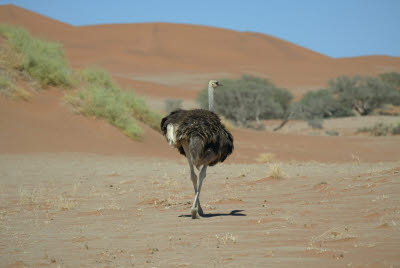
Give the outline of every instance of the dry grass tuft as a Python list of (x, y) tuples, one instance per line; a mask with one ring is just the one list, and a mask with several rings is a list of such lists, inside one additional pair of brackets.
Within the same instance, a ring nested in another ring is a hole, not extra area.
[(238, 236), (231, 233), (224, 233), (226, 234), (219, 235), (215, 235), (216, 238), (219, 245), (220, 244), (226, 245), (229, 244), (236, 244), (238, 241)]
[(275, 163), (271, 165), (269, 171), (269, 176), (275, 179), (282, 179), (286, 177), (286, 175), (283, 171), (279, 164), (277, 163)]
[(275, 161), (275, 157), (274, 154), (270, 153), (261, 153), (256, 160), (261, 163), (271, 163)]
[(322, 234), (312, 238), (311, 243), (313, 245), (317, 244), (321, 247), (324, 242), (329, 242), (347, 240), (357, 238), (357, 235), (352, 231), (350, 227), (344, 226), (345, 227), (340, 227), (332, 228), (323, 233)]
[(351, 156), (353, 164), (359, 166), (361, 162), (359, 155), (355, 154), (352, 154)]
[(52, 205), (54, 207), (61, 210), (70, 210), (75, 208), (78, 207), (78, 202), (75, 196), (68, 196), (68, 195), (64, 193), (62, 194), (56, 198), (51, 200), (48, 200), (48, 203)]

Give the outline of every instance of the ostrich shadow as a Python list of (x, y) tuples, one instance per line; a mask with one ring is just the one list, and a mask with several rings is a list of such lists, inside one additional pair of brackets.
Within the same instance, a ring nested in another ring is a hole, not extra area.
[[(200, 217), (204, 218), (208, 218), (220, 216), (247, 216), (247, 214), (241, 213), (245, 210), (233, 210), (229, 213), (206, 213), (202, 216)], [(184, 214), (186, 215), (181, 215), (178, 217), (191, 217), (190, 213), (189, 215)]]

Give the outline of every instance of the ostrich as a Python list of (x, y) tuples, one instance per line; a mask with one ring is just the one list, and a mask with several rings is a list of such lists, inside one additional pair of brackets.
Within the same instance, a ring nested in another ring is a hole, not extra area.
[[(222, 86), (217, 80), (210, 80), (208, 87), (209, 110), (202, 109), (186, 110), (177, 110), (172, 112), (161, 120), (161, 129), (169, 144), (178, 149), (181, 154), (186, 156), (190, 168), (191, 178), (195, 192), (195, 196), (193, 204), (191, 208), (191, 215), (193, 219), (198, 218), (204, 215), (200, 203), (199, 199), (203, 181), (206, 176), (206, 171), (208, 166), (213, 166), (219, 162), (223, 162), (233, 151), (233, 138), (230, 132), (226, 130), (217, 114), (213, 112), (214, 91), (217, 87)], [(198, 171), (202, 167), (199, 173), (199, 183), (197, 186), (197, 177), (194, 170), (194, 165)]]

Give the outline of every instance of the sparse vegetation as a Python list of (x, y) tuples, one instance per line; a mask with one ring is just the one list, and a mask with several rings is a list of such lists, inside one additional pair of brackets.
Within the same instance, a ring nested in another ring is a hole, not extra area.
[(386, 83), (395, 89), (400, 90), (400, 73), (392, 72), (388, 72), (390, 73), (383, 73), (379, 75), (379, 77), (382, 81)]
[(396, 124), (398, 125), (380, 123), (376, 123), (374, 126), (370, 127), (366, 127), (358, 129), (358, 133), (368, 132), (370, 135), (375, 136), (379, 136), (396, 135), (400, 135), (400, 123)]
[(286, 176), (281, 167), (278, 163), (275, 163), (271, 165), (269, 169), (269, 176), (275, 179), (282, 179)]
[(11, 99), (16, 100), (23, 100), (27, 101), (31, 98), (31, 94), (29, 92), (22, 88), (16, 85), (12, 74), (6, 71), (0, 71), (0, 94), (1, 94)]
[(371, 114), (376, 108), (380, 108), (385, 104), (395, 104), (400, 103), (400, 91), (396, 90), (389, 84), (379, 78), (373, 77), (368, 77), (356, 76), (352, 77), (342, 76), (331, 80), (330, 80), (328, 84), (330, 90), (335, 98), (342, 104), (345, 109), (350, 109), (362, 116)]
[(389, 73), (383, 74), (378, 77), (371, 77), (353, 76), (355, 77), (341, 76), (330, 80), (326, 89), (322, 89), (306, 93), (298, 103), (293, 103), (289, 109), (288, 116), (276, 130), (281, 128), (290, 119), (301, 119), (307, 122), (312, 128), (323, 129), (323, 120), (327, 118), (338, 117), (343, 117), (355, 115), (364, 116), (372, 114), (374, 111), (387, 105), (400, 105), (400, 95), (398, 77), (397, 73)]
[(30, 189), (21, 187), (19, 190), (19, 205), (24, 206), (28, 206), (33, 205), (39, 208), (50, 208), (60, 210), (68, 210), (75, 209), (79, 205), (77, 196), (77, 192), (79, 185), (76, 184), (71, 191), (67, 192), (60, 193), (56, 193), (55, 189), (47, 188), (43, 186)]
[(68, 103), (75, 107), (78, 112), (87, 115), (105, 119), (113, 125), (119, 128), (128, 136), (134, 139), (138, 139), (143, 133), (143, 131), (137, 124), (126, 105), (124, 105), (125, 101), (122, 92), (114, 91), (104, 87), (93, 85), (81, 89), (76, 92), (76, 95), (67, 95), (66, 100)]
[(18, 53), (10, 47), (10, 45), (4, 43), (0, 47), (0, 94), (8, 98), (15, 100), (23, 100), (27, 101), (31, 98), (31, 94), (23, 88), (17, 85), (16, 78), (23, 76), (23, 55), (20, 53)]
[[(219, 88), (214, 92), (215, 96), (215, 111), (219, 114), (241, 126), (252, 126), (251, 122), (256, 121), (258, 125), (262, 119), (281, 118), (287, 112), (292, 96), (287, 90), (279, 88), (269, 81), (265, 79), (258, 78), (253, 76), (245, 75), (240, 79), (236, 80), (226, 79), (221, 80), (223, 87)], [(208, 107), (207, 88), (198, 94), (197, 101), (203, 109)]]
[(13, 49), (23, 57), (23, 64), (20, 66), (21, 70), (27, 72), (30, 76), (38, 81), (42, 87), (55, 86), (71, 87), (73, 84), (73, 76), (63, 51), (61, 44), (32, 37), (28, 31), (22, 28), (18, 28), (11, 26), (0, 24), (0, 34), (6, 37), (9, 45)]
[(136, 119), (148, 125), (159, 132), (159, 123), (161, 119), (160, 114), (150, 110), (143, 99), (135, 95), (133, 91), (128, 90), (124, 91), (113, 81), (108, 73), (103, 70), (92, 68), (88, 68), (78, 73), (78, 78), (82, 85), (77, 91), (66, 95), (66, 101), (70, 104), (80, 113), (87, 115), (105, 119), (113, 125), (119, 128), (128, 136), (134, 139), (138, 139), (143, 135), (143, 131), (137, 123)]
[(261, 163), (272, 163), (275, 159), (275, 158), (274, 154), (270, 153), (263, 153), (259, 154), (259, 155), (256, 160)]
[(215, 237), (217, 240), (217, 247), (219, 247), (219, 245), (226, 245), (230, 243), (235, 244), (236, 244), (238, 240), (238, 236), (231, 233), (224, 233), (226, 234), (219, 235), (215, 235)]
[[(312, 128), (323, 129), (323, 119), (335, 117), (344, 117), (356, 115), (368, 115), (387, 105), (400, 105), (400, 99), (399, 80), (400, 74), (394, 73), (386, 73), (378, 77), (358, 76), (351, 77), (345, 76), (338, 77), (329, 81), (327, 87), (319, 90), (306, 93), (299, 102), (291, 103), (292, 96), (287, 90), (279, 88), (268, 80), (246, 75), (237, 80), (225, 79), (220, 82), (225, 86), (215, 91), (215, 109), (217, 113), (234, 122), (239, 126), (258, 129), (264, 129), (259, 120), (272, 119), (283, 119), (282, 124), (274, 130), (280, 130), (290, 119), (300, 119), (306, 121)], [(208, 107), (207, 90), (205, 89), (198, 94), (197, 101), (203, 109)]]
[(87, 68), (75, 73), (71, 70), (66, 59), (61, 44), (34, 38), (24, 29), (0, 24), (0, 34), (7, 38), (7, 46), (0, 47), (0, 93), (12, 99), (19, 99), (28, 100), (31, 96), (29, 92), (18, 86), (14, 81), (16, 77), (22, 76), (29, 80), (33, 79), (43, 88), (50, 86), (60, 86), (67, 88), (74, 86), (79, 89), (66, 95), (65, 100), (79, 112), (86, 115), (105, 119), (113, 125), (119, 128), (128, 136), (134, 139), (138, 139), (143, 135), (143, 131), (135, 120), (138, 120), (148, 125), (155, 130), (159, 131), (160, 114), (149, 109), (144, 99), (137, 96), (130, 90), (123, 90), (114, 82), (106, 71), (94, 68)]
[(329, 90), (325, 89), (321, 89), (317, 91), (312, 91), (305, 94), (302, 98), (300, 102), (292, 105), (291, 109), (294, 118), (301, 119), (307, 122), (312, 128), (319, 129), (323, 128), (323, 118), (349, 116), (353, 115), (352, 110), (342, 106), (340, 102), (333, 96)]

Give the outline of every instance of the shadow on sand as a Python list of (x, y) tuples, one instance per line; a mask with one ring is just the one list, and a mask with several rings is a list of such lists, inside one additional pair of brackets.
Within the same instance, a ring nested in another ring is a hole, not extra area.
[[(244, 211), (245, 210), (233, 210), (229, 213), (206, 213), (201, 217), (204, 218), (208, 218), (220, 216), (246, 216), (248, 215), (240, 212)], [(178, 217), (191, 217), (191, 215), (181, 215)]]

